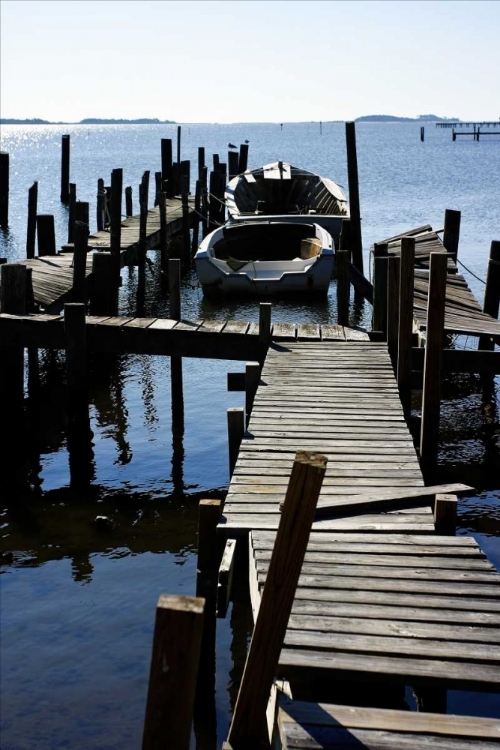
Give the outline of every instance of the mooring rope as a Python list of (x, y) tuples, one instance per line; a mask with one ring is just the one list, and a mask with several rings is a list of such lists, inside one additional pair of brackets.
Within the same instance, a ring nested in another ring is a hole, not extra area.
[(479, 281), (486, 286), (486, 282), (469, 269), (464, 263), (457, 258), (457, 262), (470, 274)]

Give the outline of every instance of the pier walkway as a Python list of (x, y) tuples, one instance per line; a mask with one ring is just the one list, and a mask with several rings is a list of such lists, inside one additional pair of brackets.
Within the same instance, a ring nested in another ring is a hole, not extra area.
[[(297, 450), (316, 451), (327, 455), (327, 467), (276, 675), (296, 686), (313, 683), (320, 691), (323, 684), (330, 690), (334, 681), (386, 683), (421, 688), (458, 689), (496, 692), (500, 690), (500, 576), (472, 538), (437, 535), (429, 499), (417, 494), (425, 489), (416, 452), (404, 418), (386, 345), (365, 341), (294, 342), (271, 345), (261, 375), (248, 427), (242, 441), (217, 533), (226, 538), (248, 537), (250, 590), (254, 617), (258, 612), (293, 462)], [(317, 747), (330, 747), (326, 728)], [(293, 735), (295, 721), (286, 729)]]

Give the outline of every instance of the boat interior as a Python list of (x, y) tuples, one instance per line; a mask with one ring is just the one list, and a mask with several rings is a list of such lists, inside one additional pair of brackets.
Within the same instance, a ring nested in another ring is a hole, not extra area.
[(283, 172), (283, 179), (276, 179), (274, 173), (272, 178), (262, 169), (241, 175), (236, 184), (233, 195), (236, 206), (240, 213), (260, 213), (270, 215), (293, 214), (307, 214), (311, 212), (330, 215), (347, 215), (347, 202), (342, 199), (338, 186), (320, 176), (286, 165), (289, 172)]
[(286, 261), (298, 258), (303, 260), (314, 257), (320, 254), (322, 249), (321, 241), (316, 237), (314, 225), (308, 224), (290, 224), (278, 222), (274, 223), (230, 225), (223, 228), (223, 237), (215, 243), (212, 249), (214, 258), (226, 261), (234, 271), (249, 262), (262, 261)]

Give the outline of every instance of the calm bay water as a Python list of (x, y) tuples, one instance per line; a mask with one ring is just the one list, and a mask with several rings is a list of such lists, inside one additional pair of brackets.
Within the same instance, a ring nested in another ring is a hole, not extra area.
[[(92, 367), (91, 415), (94, 434), (93, 482), (85, 494), (70, 490), (64, 414), (63, 358), (42, 354), (43, 402), (39, 414), (34, 416), (27, 448), (30, 465), (30, 489), (23, 498), (2, 497), (2, 550), (7, 553), (1, 576), (2, 657), (2, 747), (6, 750), (38, 748), (133, 748), (140, 744), (156, 601), (160, 592), (195, 593), (197, 500), (207, 496), (222, 496), (227, 487), (226, 408), (243, 405), (241, 394), (226, 392), (226, 372), (243, 369), (241, 363), (184, 360), (185, 430), (182, 452), (172, 450), (169, 360), (155, 357), (100, 358)], [(484, 280), (490, 241), (499, 238), (500, 174), (500, 137), (490, 136), (477, 143), (463, 137), (453, 144), (450, 131), (426, 125), (426, 143), (419, 141), (419, 124), (363, 124), (356, 127), (366, 268), (370, 243), (427, 222), (441, 229), (446, 207), (462, 211), (459, 259)], [(1, 146), (11, 157), (11, 226), (0, 234), (0, 255), (14, 261), (25, 256), (27, 191), (34, 180), (39, 180), (39, 213), (54, 213), (58, 245), (67, 239), (67, 210), (58, 202), (61, 134), (71, 133), (71, 181), (77, 184), (78, 199), (90, 201), (93, 228), (97, 179), (122, 166), (125, 185), (134, 185), (134, 207), (137, 212), (137, 186), (144, 170), (160, 169), (160, 138), (176, 136), (176, 126), (160, 126), (3, 126)], [(475, 376), (456, 376), (445, 381), (440, 452), (441, 475), (474, 484), (479, 493), (460, 502), (460, 533), (473, 533), (492, 561), (500, 568), (500, 522), (499, 379), (491, 386)], [(250, 142), (249, 164), (252, 168), (280, 158), (347, 184), (344, 125), (334, 124), (305, 123), (290, 125), (183, 125), (182, 158), (191, 159), (194, 176), (198, 146), (205, 145), (208, 163), (212, 153), (226, 154), (228, 143)], [(216, 704), (218, 743), (225, 737), (250, 625), (248, 608), (234, 603), (226, 620), (218, 620)], [(204, 301), (194, 270), (183, 278), (182, 307), (184, 318), (258, 319), (258, 305), (254, 302), (220, 304)], [(276, 302), (274, 320), (336, 322), (335, 286), (325, 300), (314, 304)], [(450, 695), (450, 711), (500, 715), (497, 699)], [(168, 302), (155, 270), (146, 301), (146, 314), (167, 315)], [(136, 274), (124, 269), (119, 312), (135, 313)], [(98, 513), (113, 520), (113, 528), (99, 531), (92, 521)], [(369, 323), (370, 309), (352, 309), (352, 322)], [(464, 272), (475, 295), (482, 300), (484, 284)], [(199, 730), (199, 748), (214, 747), (214, 743)]]

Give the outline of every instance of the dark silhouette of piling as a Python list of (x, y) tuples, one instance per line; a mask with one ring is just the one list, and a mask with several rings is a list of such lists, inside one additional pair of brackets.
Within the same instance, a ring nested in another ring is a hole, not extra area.
[(67, 204), (69, 200), (70, 165), (70, 135), (62, 135), (61, 148), (61, 184), (60, 199), (63, 204)]

